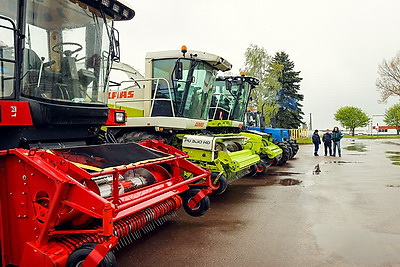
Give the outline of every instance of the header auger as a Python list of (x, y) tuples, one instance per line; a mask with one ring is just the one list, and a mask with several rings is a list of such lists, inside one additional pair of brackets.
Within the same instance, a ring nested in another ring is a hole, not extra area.
[[(13, 149), (0, 151), (1, 225), (2, 259), (4, 265), (11, 264), (22, 266), (78, 266), (82, 262), (88, 266), (96, 266), (101, 262), (100, 266), (114, 266), (113, 249), (126, 245), (165, 220), (165, 216), (171, 215), (183, 205), (191, 216), (200, 216), (209, 208), (209, 200), (207, 196), (211, 191), (210, 186), (209, 173), (187, 161), (183, 155), (172, 155), (131, 143), (68, 148), (51, 150), (35, 150)], [(173, 149), (161, 143), (155, 145), (166, 150)], [(191, 178), (184, 178), (182, 173), (191, 174)]]

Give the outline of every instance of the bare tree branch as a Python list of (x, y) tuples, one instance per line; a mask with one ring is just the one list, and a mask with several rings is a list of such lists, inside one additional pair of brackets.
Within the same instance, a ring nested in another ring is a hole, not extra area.
[(379, 76), (376, 81), (376, 86), (378, 90), (381, 94), (380, 102), (385, 103), (390, 96), (396, 96), (394, 95), (400, 96), (400, 52), (395, 57), (390, 60), (386, 60), (384, 59), (378, 68), (378, 72)]

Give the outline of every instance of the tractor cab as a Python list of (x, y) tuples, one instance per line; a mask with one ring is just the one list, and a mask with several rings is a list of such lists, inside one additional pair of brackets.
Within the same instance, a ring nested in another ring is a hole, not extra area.
[(127, 126), (136, 127), (156, 127), (166, 129), (177, 129), (181, 130), (190, 129), (204, 129), (206, 126), (211, 99), (218, 70), (225, 71), (231, 69), (231, 64), (219, 56), (199, 51), (188, 51), (184, 46), (181, 51), (176, 50), (146, 53), (145, 74), (143, 79), (134, 78), (132, 72), (127, 68), (119, 70), (124, 72), (132, 79), (130, 85), (123, 88), (112, 88), (109, 95), (110, 103), (114, 103), (116, 108), (120, 108), (126, 110), (128, 114)]
[(112, 61), (119, 60), (118, 33), (113, 27), (113, 20), (130, 20), (134, 15), (134, 11), (120, 1), (96, 1), (82, 0), (76, 1), (54, 0), (0, 0), (1, 7), (0, 14), (0, 101), (1, 109), (0, 126), (13, 127), (8, 129), (9, 136), (14, 138), (12, 147), (24, 146), (21, 142), (26, 144), (53, 139), (43, 128), (54, 128), (53, 135), (61, 134), (60, 139), (66, 140), (65, 136), (74, 139), (81, 137), (88, 138), (95, 134), (100, 125), (104, 124), (108, 116), (107, 98), (108, 78)]
[[(231, 126), (242, 125), (244, 121), (244, 116), (250, 97), (251, 90), (259, 84), (259, 80), (253, 77), (249, 77), (244, 75), (238, 76), (222, 76), (217, 78), (213, 96), (212, 97), (211, 106), (209, 112), (209, 126), (213, 127), (219, 124), (222, 126)], [(232, 121), (232, 125), (225, 121)]]
[(253, 110), (248, 110), (245, 114), (244, 124), (246, 128), (252, 127), (259, 128), (265, 128), (265, 120), (264, 116), (262, 116), (261, 112)]

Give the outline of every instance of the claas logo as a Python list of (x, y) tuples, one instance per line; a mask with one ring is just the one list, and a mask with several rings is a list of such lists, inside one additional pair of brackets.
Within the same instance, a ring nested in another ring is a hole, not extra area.
[(202, 122), (197, 122), (193, 125), (196, 127), (203, 127), (204, 125), (204, 123)]
[(130, 91), (122, 91), (118, 92), (116, 91), (108, 92), (108, 99), (125, 98), (133, 98), (134, 96), (134, 91), (132, 90)]

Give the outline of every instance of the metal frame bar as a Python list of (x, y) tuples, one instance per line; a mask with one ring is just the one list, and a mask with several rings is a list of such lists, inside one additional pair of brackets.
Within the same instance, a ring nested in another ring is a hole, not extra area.
[[(166, 101), (170, 102), (172, 113), (172, 117), (176, 117), (175, 113), (174, 104), (172, 98), (171, 88), (168, 80), (164, 78), (149, 78), (145, 79), (139, 79), (124, 81), (120, 82), (120, 84), (127, 83), (136, 83), (136, 85), (140, 82), (156, 81), (156, 85), (155, 90), (153, 96), (153, 98), (149, 99), (128, 100), (120, 100), (115, 100), (114, 104), (114, 108), (118, 107), (117, 106), (117, 103), (123, 103), (142, 102), (151, 101), (150, 114), (152, 114), (154, 107), (154, 102), (157, 101)], [(166, 82), (168, 91), (169, 99), (157, 98), (156, 97), (157, 92), (159, 88), (159, 84), (160, 80), (162, 80)], [(119, 93), (124, 90), (120, 90), (120, 86), (118, 86), (117, 93), (117, 99), (119, 94)]]

